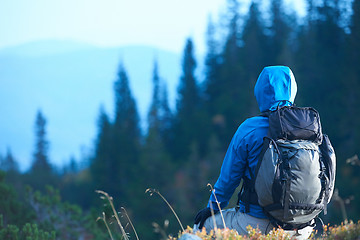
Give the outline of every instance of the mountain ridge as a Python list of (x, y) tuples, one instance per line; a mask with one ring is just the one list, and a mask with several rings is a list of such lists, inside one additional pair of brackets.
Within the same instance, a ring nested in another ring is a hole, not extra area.
[(103, 46), (87, 43), (77, 41), (65, 40), (40, 40), (38, 41), (33, 41), (10, 46), (0, 47), (0, 55), (8, 55), (29, 56), (33, 57), (38, 56), (61, 54), (72, 52), (76, 52), (85, 51), (93, 49), (103, 50), (107, 50), (111, 49), (115, 50), (128, 49), (152, 49), (150, 50), (165, 52), (171, 54), (179, 55), (179, 53), (149, 45), (131, 44), (124, 45), (120, 46)]

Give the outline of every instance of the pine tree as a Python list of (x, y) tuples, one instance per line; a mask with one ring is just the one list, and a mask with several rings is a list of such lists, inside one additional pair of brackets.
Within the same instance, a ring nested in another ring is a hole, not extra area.
[(210, 120), (215, 127), (221, 125), (221, 122), (216, 122), (216, 114), (218, 113), (218, 109), (216, 107), (216, 102), (219, 97), (221, 93), (219, 86), (221, 86), (221, 79), (219, 75), (220, 59), (218, 48), (219, 43), (216, 41), (215, 37), (216, 31), (215, 26), (210, 17), (208, 23), (206, 35), (207, 51), (205, 59), (205, 65), (204, 98), (205, 106), (209, 114)]
[[(298, 97), (302, 105), (310, 105), (316, 108), (322, 115), (322, 123), (324, 128), (330, 136), (340, 134), (333, 126), (338, 126), (342, 121), (341, 116), (344, 115), (341, 98), (338, 94), (344, 91), (342, 82), (343, 74), (343, 70), (341, 64), (344, 58), (343, 50), (345, 35), (344, 31), (340, 26), (340, 20), (341, 12), (336, 0), (324, 1), (319, 7), (313, 3), (311, 5), (315, 10), (312, 9), (312, 15), (307, 20), (305, 31), (302, 32), (299, 50), (296, 55), (298, 59), (297, 67), (299, 74), (297, 74), (299, 88), (303, 91)], [(315, 88), (318, 94), (311, 94)], [(338, 138), (334, 143), (337, 145)]]
[(171, 152), (172, 145), (174, 141), (174, 133), (173, 131), (174, 117), (169, 105), (167, 86), (165, 82), (163, 82), (162, 86), (160, 89), (160, 110), (161, 110), (159, 115), (161, 124), (160, 125), (160, 130), (161, 138), (164, 144), (167, 153)]
[(157, 62), (154, 63), (153, 78), (153, 90), (152, 99), (150, 107), (148, 114), (148, 131), (143, 152), (143, 167), (145, 171), (146, 178), (146, 182), (153, 187), (158, 189), (161, 188), (165, 189), (168, 185), (171, 174), (171, 166), (170, 158), (165, 149), (165, 145), (164, 140), (162, 133), (163, 119), (163, 114), (164, 110), (162, 104), (160, 82), (158, 71), (158, 67)]
[[(360, 0), (356, 0), (352, 2), (352, 13), (349, 25), (350, 32), (346, 35), (345, 50), (345, 61), (339, 62), (343, 67), (342, 76), (343, 74), (342, 81), (343, 89), (338, 89), (339, 93), (339, 99), (343, 104), (341, 106), (345, 114), (341, 116), (341, 123), (336, 126), (336, 130), (339, 130), (337, 136), (342, 136), (334, 151), (341, 153), (341, 158), (338, 158), (338, 167), (336, 187), (339, 189), (339, 195), (345, 198), (351, 195), (354, 200), (346, 207), (352, 211), (348, 211), (348, 219), (357, 219), (360, 214), (360, 207), (359, 203), (360, 195), (359, 191), (354, 191), (358, 186), (359, 177), (357, 165), (344, 164), (348, 161), (340, 161), (345, 158), (347, 159), (352, 157), (360, 152), (360, 128), (359, 124), (360, 118), (360, 108), (358, 107), (360, 96), (360, 71), (359, 67), (360, 59)], [(338, 211), (337, 213), (339, 220), (341, 215)]]
[(232, 63), (236, 63), (238, 59), (239, 49), (240, 38), (239, 29), (239, 22), (240, 18), (239, 11), (239, 4), (238, 0), (228, 0), (227, 3), (228, 11), (227, 15), (228, 19), (227, 22), (228, 27), (228, 31), (224, 49), (225, 61), (227, 60), (228, 64)]
[(122, 63), (119, 65), (118, 77), (114, 84), (115, 104), (115, 119), (113, 125), (113, 135), (111, 147), (111, 172), (108, 174), (113, 182), (113, 191), (109, 193), (115, 197), (118, 197), (125, 201), (132, 199), (133, 190), (136, 189), (139, 161), (141, 135), (139, 123), (139, 117), (135, 100), (130, 89), (128, 76)]
[(225, 83), (225, 90), (229, 91), (229, 90), (235, 86), (229, 86), (237, 80), (241, 78), (242, 67), (239, 63), (240, 59), (240, 43), (241, 41), (240, 36), (239, 23), (240, 19), (239, 10), (239, 4), (237, 0), (227, 0), (228, 4), (227, 21), (226, 26), (227, 24), (227, 35), (224, 46), (222, 57), (223, 66), (222, 73), (225, 76), (222, 76), (222, 81), (224, 81), (223, 86)]
[(142, 153), (142, 168), (144, 171), (142, 176), (145, 184), (147, 184), (146, 188), (150, 187), (161, 190), (163, 192), (168, 191), (171, 185), (172, 167), (170, 157), (165, 149), (165, 144), (162, 132), (162, 128), (165, 123), (163, 121), (163, 115), (164, 111), (161, 97), (161, 88), (157, 62), (154, 63), (153, 78), (152, 77), (153, 87), (152, 99), (148, 115), (148, 131), (144, 147)]
[(176, 112), (174, 128), (175, 138), (174, 148), (173, 153), (175, 158), (184, 160), (190, 155), (190, 146), (195, 142), (201, 141), (199, 134), (199, 120), (198, 116), (199, 107), (201, 103), (200, 94), (198, 84), (195, 76), (196, 62), (194, 55), (194, 47), (191, 38), (187, 39), (182, 62), (182, 74), (178, 88), (178, 98), (176, 104)]
[[(345, 13), (337, 0), (330, 0), (318, 1), (308, 0), (308, 13), (305, 24), (302, 28), (299, 37), (299, 49), (295, 54), (297, 62), (295, 75), (298, 80), (298, 91), (297, 103), (300, 105), (311, 106), (317, 109), (320, 113), (323, 130), (324, 133), (328, 134), (335, 149), (338, 161), (337, 169), (339, 169), (337, 176), (336, 188), (342, 189), (340, 195), (349, 194), (353, 188), (348, 180), (351, 176), (343, 173), (348, 168), (342, 160), (349, 157), (349, 150), (353, 144), (350, 139), (355, 130), (350, 125), (352, 120), (346, 117), (350, 114), (356, 115), (355, 111), (349, 110), (350, 99), (357, 95), (350, 92), (348, 83), (353, 82), (349, 73), (349, 65), (345, 64), (345, 33), (342, 24), (342, 20)], [(332, 216), (332, 221), (340, 222), (341, 212), (336, 213), (335, 209), (331, 209), (329, 216)], [(350, 88), (357, 88), (353, 84)]]
[(346, 76), (347, 81), (345, 81), (347, 94), (345, 96), (346, 99), (344, 100), (347, 104), (344, 106), (347, 108), (347, 112), (346, 116), (352, 116), (347, 118), (349, 122), (345, 125), (354, 127), (348, 133), (347, 139), (346, 150), (353, 152), (359, 152), (360, 140), (360, 128), (358, 123), (360, 120), (360, 111), (358, 106), (358, 101), (360, 98), (360, 69), (358, 66), (360, 62), (360, 0), (354, 0), (352, 3), (352, 12), (350, 24), (350, 34), (348, 34), (346, 44), (346, 59), (345, 64), (347, 67), (346, 72)]
[(23, 179), (20, 172), (18, 163), (13, 155), (11, 150), (8, 147), (6, 155), (3, 157), (0, 156), (0, 170), (6, 172), (6, 174), (5, 178), (6, 182), (10, 184), (20, 193), (21, 197), (23, 197), (22, 191), (23, 192), (24, 191), (23, 184)]
[(9, 147), (5, 156), (6, 157), (1, 157), (0, 155), (0, 170), (6, 171), (8, 175), (9, 173), (10, 172), (17, 173), (19, 172), (19, 168), (18, 164), (13, 155)]
[(241, 103), (243, 120), (258, 113), (258, 106), (253, 94), (253, 90), (258, 76), (261, 71), (265, 66), (270, 64), (268, 51), (269, 49), (269, 40), (265, 33), (264, 21), (261, 17), (261, 12), (259, 11), (259, 7), (256, 1), (252, 1), (244, 25), (242, 36), (243, 46), (241, 50), (241, 61), (246, 71), (244, 74), (243, 78), (239, 84), (241, 88), (238, 101)]
[(95, 144), (95, 155), (91, 162), (90, 167), (92, 178), (94, 182), (94, 189), (100, 189), (105, 191), (109, 191), (114, 190), (110, 187), (113, 186), (112, 179), (117, 175), (116, 170), (113, 166), (117, 164), (112, 162), (116, 161), (112, 156), (112, 142), (113, 138), (112, 127), (108, 116), (105, 111), (101, 106), (97, 123), (98, 132)]
[[(192, 40), (187, 38), (186, 45), (184, 51), (182, 65), (182, 74), (179, 85), (178, 89), (177, 112), (178, 115), (183, 117), (187, 115), (190, 115), (194, 113), (194, 108), (199, 102), (200, 97), (199, 96), (199, 92), (195, 76), (196, 62), (194, 55), (194, 48)], [(194, 102), (190, 101), (194, 100)]]
[(252, 1), (247, 16), (245, 20), (242, 36), (243, 45), (242, 52), (242, 60), (245, 65), (246, 71), (249, 72), (256, 77), (262, 69), (265, 64), (268, 60), (266, 59), (266, 55), (268, 47), (267, 45), (269, 41), (268, 40), (265, 34), (265, 30), (264, 21), (261, 17), (261, 12), (259, 11), (259, 7), (256, 1)]
[(138, 178), (140, 146), (141, 134), (140, 136), (139, 118), (135, 100), (132, 95), (129, 85), (129, 81), (124, 66), (120, 64), (118, 72), (117, 79), (114, 83), (115, 107), (114, 121), (112, 122), (102, 107), (100, 110), (98, 121), (98, 133), (95, 145), (95, 152), (90, 164), (90, 172), (92, 177), (94, 188), (103, 190), (109, 193), (113, 197), (116, 202), (120, 201), (124, 203), (131, 199), (131, 193)]
[(40, 110), (36, 114), (35, 129), (35, 147), (33, 157), (33, 162), (27, 177), (29, 178), (28, 182), (34, 189), (44, 190), (46, 185), (55, 185), (56, 181), (55, 174), (51, 165), (49, 162), (48, 154), (49, 144), (46, 134), (46, 120), (44, 116)]
[[(270, 45), (267, 52), (268, 58), (268, 63), (272, 65), (283, 65), (290, 66), (293, 64), (291, 47), (290, 46), (290, 40), (292, 36), (293, 36), (297, 29), (296, 14), (293, 10), (292, 15), (294, 17), (291, 17), (285, 12), (283, 4), (283, 0), (272, 0), (270, 8), (271, 20), (272, 23), (270, 27)], [(293, 42), (291, 46), (295, 45)]]
[(118, 74), (118, 79), (114, 82), (115, 102), (115, 120), (114, 125), (115, 129), (125, 133), (131, 134), (129, 136), (134, 144), (139, 141), (140, 136), (139, 117), (137, 110), (136, 102), (133, 96), (129, 86), (129, 80), (125, 69), (123, 65), (124, 64), (120, 64)]
[[(353, 44), (356, 44), (357, 42), (357, 49), (359, 49), (360, 48), (359, 46), (360, 44), (358, 40), (360, 39), (360, 1), (358, 0), (354, 0), (352, 3), (352, 13), (350, 25), (351, 37), (353, 40)], [(360, 53), (355, 51), (354, 53), (358, 56), (355, 56), (359, 58)]]
[(153, 90), (152, 99), (149, 112), (148, 113), (148, 138), (150, 134), (151, 135), (155, 135), (153, 140), (158, 139), (157, 141), (160, 141), (161, 133), (160, 135), (161, 121), (160, 117), (161, 111), (160, 80), (158, 73), (158, 65), (156, 61), (155, 61), (154, 65), (153, 74)]
[(218, 89), (211, 98), (213, 99), (213, 106), (212, 121), (215, 127), (216, 135), (219, 139), (224, 149), (226, 149), (231, 138), (238, 125), (244, 119), (244, 112), (241, 106), (242, 103), (238, 100), (241, 97), (242, 81), (244, 74), (244, 67), (241, 63), (240, 55), (241, 45), (240, 30), (239, 23), (240, 19), (239, 10), (239, 4), (237, 0), (227, 0), (227, 11), (224, 20), (227, 27), (227, 33), (224, 42), (223, 48), (220, 55), (219, 62), (218, 78), (216, 86), (213, 87)]
[[(167, 92), (160, 77), (158, 64), (155, 59), (151, 80), (153, 84), (152, 97), (147, 116), (148, 126), (143, 144), (141, 150), (140, 161), (136, 169), (133, 173), (135, 177), (136, 181), (132, 183), (131, 196), (131, 206), (136, 209), (134, 219), (138, 218), (138, 228), (146, 228), (149, 222), (158, 222), (163, 221), (164, 217), (168, 217), (168, 210), (160, 200), (153, 197), (149, 198), (144, 193), (145, 189), (154, 188), (158, 190), (168, 198), (172, 184), (173, 168), (169, 153), (166, 149), (166, 146), (172, 144), (166, 142), (169, 137), (169, 132), (171, 125), (171, 112), (168, 105)], [(153, 237), (152, 231), (143, 231), (143, 235), (149, 238)]]
[(48, 152), (49, 144), (46, 135), (46, 120), (41, 111), (39, 110), (37, 113), (35, 125), (35, 136), (36, 140), (35, 145), (35, 149), (33, 157), (33, 163), (31, 167), (31, 171), (35, 173), (35, 172), (39, 173), (44, 172), (51, 172), (51, 166), (48, 159)]
[[(165, 82), (161, 82), (158, 71), (158, 64), (155, 60), (154, 64), (153, 77), (153, 88), (152, 99), (150, 107), (148, 114), (148, 127), (147, 140), (156, 141), (160, 143), (164, 147), (170, 147), (172, 143), (173, 139), (171, 139), (172, 134), (171, 132), (172, 128), (173, 118), (171, 110), (169, 106), (167, 90)], [(166, 152), (169, 150), (162, 149)]]

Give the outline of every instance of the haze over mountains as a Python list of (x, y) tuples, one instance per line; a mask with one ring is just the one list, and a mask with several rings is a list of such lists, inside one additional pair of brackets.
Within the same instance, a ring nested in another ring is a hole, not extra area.
[(82, 154), (88, 154), (93, 144), (97, 131), (96, 123), (100, 106), (103, 105), (107, 113), (111, 116), (113, 111), (113, 84), (117, 77), (118, 63), (123, 62), (128, 75), (132, 92), (137, 101), (138, 109), (144, 125), (145, 116), (151, 100), (152, 88), (152, 76), (154, 60), (158, 60), (159, 76), (166, 82), (169, 93), (170, 106), (174, 106), (176, 91), (181, 72), (181, 53), (174, 53), (147, 46), (132, 46), (108, 48), (102, 48), (80, 43), (61, 41), (44, 41), (26, 44), (0, 50), (0, 154), (4, 156), (9, 147), (14, 156), (19, 163), (22, 170), (26, 170), (30, 166), (34, 144), (34, 123), (37, 110), (41, 109), (47, 120), (47, 136), (50, 143), (49, 156), (52, 163), (59, 166), (69, 161), (71, 155), (80, 160)]

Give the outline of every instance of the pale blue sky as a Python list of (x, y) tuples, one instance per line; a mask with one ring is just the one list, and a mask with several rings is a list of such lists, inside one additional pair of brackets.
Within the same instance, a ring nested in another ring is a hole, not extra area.
[[(181, 52), (186, 38), (191, 35), (199, 52), (204, 52), (205, 46), (205, 33), (209, 14), (211, 14), (214, 21), (217, 22), (220, 13), (226, 9), (226, 0), (0, 0), (0, 49), (9, 46), (40, 40), (69, 40), (83, 42), (103, 46), (119, 46), (139, 44), (145, 44), (176, 52)], [(300, 0), (285, 0), (291, 6), (295, 5), (299, 9), (303, 9), (304, 1)], [(240, 0), (242, 6), (246, 10), (249, 0)]]
[(200, 48), (204, 48), (204, 36), (208, 17), (211, 13), (215, 21), (218, 18), (220, 11), (226, 7), (226, 0), (124, 0), (0, 0), (0, 48), (33, 41), (53, 39), (62, 40), (73, 40), (103, 46), (118, 46), (138, 44), (150, 45), (181, 53), (186, 37), (191, 36)]

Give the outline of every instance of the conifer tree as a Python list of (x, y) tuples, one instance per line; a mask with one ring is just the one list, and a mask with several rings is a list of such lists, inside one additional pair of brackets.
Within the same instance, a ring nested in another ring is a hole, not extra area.
[(113, 138), (112, 127), (109, 118), (105, 111), (103, 107), (101, 107), (99, 113), (97, 124), (98, 131), (96, 140), (95, 145), (95, 155), (90, 165), (90, 169), (95, 189), (101, 189), (105, 191), (111, 191), (110, 186), (112, 186), (112, 180), (116, 174), (114, 167), (117, 163), (112, 163), (116, 160), (112, 157), (112, 136)]
[(178, 89), (178, 98), (176, 104), (176, 114), (174, 128), (175, 135), (174, 152), (174, 157), (178, 159), (186, 159), (190, 153), (190, 146), (195, 142), (201, 141), (199, 131), (199, 116), (200, 96), (198, 84), (195, 76), (196, 62), (194, 55), (194, 48), (192, 40), (188, 37), (183, 55), (182, 66), (182, 73)]
[(33, 158), (34, 159), (33, 164), (31, 168), (31, 171), (36, 172), (42, 172), (40, 171), (49, 172), (51, 171), (51, 167), (48, 158), (48, 150), (49, 144), (46, 135), (46, 120), (41, 111), (39, 110), (37, 113), (35, 125), (35, 148)]
[(159, 189), (166, 190), (169, 185), (172, 174), (171, 163), (169, 156), (165, 150), (165, 146), (164, 139), (162, 135), (163, 115), (164, 110), (162, 108), (161, 96), (160, 79), (158, 71), (158, 66), (157, 62), (154, 63), (153, 78), (152, 77), (153, 84), (153, 88), (152, 99), (150, 107), (148, 114), (148, 132), (146, 138), (145, 145), (143, 151), (143, 158), (142, 156), (143, 163), (144, 175), (146, 179), (144, 179), (149, 186)]
[(211, 145), (210, 138), (219, 138), (219, 135), (223, 135), (224, 130), (225, 126), (224, 116), (220, 114), (222, 109), (222, 100), (221, 100), (224, 95), (224, 89), (223, 84), (221, 76), (221, 55), (219, 46), (220, 42), (216, 38), (216, 30), (215, 25), (209, 16), (206, 35), (207, 51), (205, 59), (205, 73), (204, 71), (205, 79), (203, 84), (204, 90), (203, 98), (204, 104), (204, 109), (206, 112), (205, 119), (202, 123), (205, 125), (205, 129), (203, 136), (207, 141), (207, 151), (211, 151)]
[[(178, 89), (177, 112), (178, 115), (184, 117), (184, 116), (193, 114), (193, 110), (195, 106), (199, 103), (199, 92), (195, 76), (196, 62), (194, 55), (194, 46), (192, 40), (188, 37), (186, 44), (183, 55), (182, 68), (182, 74), (179, 85)], [(194, 102), (190, 101), (194, 100)]]
[[(353, 38), (355, 45), (355, 41), (357, 43), (357, 49), (358, 49), (360, 44), (358, 40), (360, 39), (360, 1), (358, 0), (354, 0), (352, 3), (352, 12), (350, 24), (351, 37)], [(356, 56), (359, 57), (360, 53), (358, 52), (353, 52), (358, 55)]]
[[(154, 62), (153, 77), (152, 81), (153, 83), (153, 87), (152, 98), (149, 112), (148, 113), (148, 138), (150, 134), (151, 135), (156, 135), (154, 141), (156, 138), (160, 138), (161, 134), (160, 133), (161, 121), (160, 116), (161, 112), (160, 85), (160, 79), (158, 73), (158, 65), (156, 61)], [(156, 140), (160, 142), (160, 139)]]
[(290, 39), (297, 29), (296, 28), (296, 14), (293, 10), (292, 14), (292, 18), (285, 12), (283, 4), (283, 0), (272, 0), (270, 8), (271, 21), (270, 32), (270, 38), (269, 40), (270, 46), (267, 46), (268, 50), (266, 55), (269, 55), (268, 64), (275, 65), (285, 65), (289, 66), (293, 64), (292, 55), (290, 44)]
[(241, 60), (243, 65), (246, 70), (240, 83), (239, 83), (241, 87), (238, 100), (242, 107), (242, 113), (243, 119), (258, 113), (258, 106), (253, 94), (253, 90), (258, 76), (261, 71), (266, 65), (270, 65), (269, 60), (269, 55), (268, 51), (269, 47), (269, 40), (265, 33), (264, 21), (261, 16), (258, 3), (256, 1), (252, 1), (244, 25), (242, 36), (243, 46), (241, 50)]
[[(160, 77), (158, 64), (155, 59), (154, 64), (152, 78), (153, 87), (152, 92), (152, 97), (147, 116), (148, 126), (144, 143), (141, 150), (140, 163), (137, 172), (142, 174), (137, 174), (138, 184), (137, 190), (139, 195), (136, 199), (131, 200), (137, 204), (136, 208), (138, 217), (141, 222), (139, 222), (140, 227), (147, 227), (149, 222), (162, 222), (164, 218), (168, 218), (168, 214), (169, 212), (162, 202), (155, 198), (144, 195), (145, 189), (152, 188), (159, 190), (164, 195), (168, 198), (171, 187), (172, 189), (173, 169), (169, 153), (166, 149), (168, 136), (168, 132), (171, 122), (169, 124), (170, 118), (170, 109), (168, 105), (166, 89), (163, 84)], [(154, 235), (149, 231), (144, 231), (143, 233), (144, 237), (150, 238)], [(164, 91), (165, 93), (165, 101), (164, 98)]]
[(239, 21), (240, 21), (239, 8), (239, 2), (236, 0), (227, 0), (227, 10), (223, 24), (227, 26), (227, 31), (220, 57), (219, 73), (217, 82), (219, 83), (213, 88), (217, 88), (217, 92), (213, 97), (213, 106), (212, 121), (215, 125), (216, 136), (218, 137), (224, 149), (226, 149), (231, 138), (238, 125), (242, 119), (243, 115), (243, 110), (240, 104), (239, 98), (241, 94), (242, 82), (244, 71), (244, 67), (241, 63), (240, 54), (241, 45)]
[(228, 0), (227, 3), (228, 10), (227, 15), (227, 23), (228, 29), (227, 37), (225, 41), (224, 53), (225, 57), (225, 62), (227, 59), (227, 64), (236, 63), (238, 60), (240, 36), (239, 31), (239, 22), (240, 18), (239, 11), (239, 4), (238, 0)]
[(118, 77), (114, 84), (115, 102), (115, 119), (114, 124), (115, 130), (119, 130), (121, 132), (130, 134), (129, 136), (134, 144), (138, 142), (140, 137), (139, 117), (137, 109), (136, 101), (135, 100), (130, 89), (128, 76), (124, 67), (123, 64), (120, 64), (118, 73)]
[[(349, 24), (349, 32), (346, 37), (345, 48), (345, 61), (339, 63), (343, 66), (342, 73), (342, 80), (341, 78), (342, 89), (335, 89), (338, 93), (338, 100), (343, 103), (341, 107), (344, 112), (340, 120), (334, 128), (338, 131), (336, 137), (340, 139), (336, 142), (335, 151), (339, 153), (337, 162), (338, 166), (336, 187), (339, 189), (339, 194), (343, 197), (352, 196), (353, 199), (347, 207), (352, 209), (348, 213), (349, 220), (358, 218), (360, 211), (360, 207), (359, 203), (360, 195), (359, 191), (354, 191), (358, 186), (357, 182), (359, 178), (358, 167), (341, 159), (348, 159), (352, 157), (356, 154), (359, 155), (360, 149), (360, 125), (359, 127), (360, 115), (359, 101), (360, 97), (360, 71), (359, 67), (360, 59), (360, 0), (354, 0), (352, 3), (352, 13)], [(341, 215), (337, 211), (337, 215), (333, 214), (331, 220), (334, 221), (335, 216), (339, 216), (337, 222), (341, 221)]]
[(246, 67), (247, 72), (255, 73), (258, 75), (265, 63), (268, 62), (266, 58), (268, 40), (264, 32), (265, 32), (264, 21), (261, 17), (261, 13), (258, 5), (256, 1), (252, 1), (248, 12), (246, 17), (242, 34), (243, 47), (242, 50), (242, 60)]
[[(303, 91), (310, 95), (300, 95), (299, 99), (302, 105), (310, 105), (316, 108), (322, 115), (322, 123), (324, 128), (330, 136), (339, 134), (335, 127), (341, 123), (341, 118), (344, 114), (342, 105), (344, 104), (338, 94), (343, 91), (343, 85), (340, 80), (343, 78), (341, 62), (344, 58), (343, 49), (345, 36), (344, 31), (339, 25), (342, 14), (336, 0), (322, 1), (319, 6), (314, 3), (310, 4), (313, 8), (311, 18), (308, 17), (305, 30), (302, 33), (299, 50), (296, 55), (298, 59), (297, 67), (300, 73), (295, 75), (301, 80), (298, 85)], [(317, 94), (309, 94), (316, 89)]]
[(227, 0), (228, 8), (226, 21), (227, 29), (227, 38), (226, 36), (222, 57), (223, 66), (222, 73), (222, 77), (223, 85), (229, 85), (224, 90), (228, 91), (235, 86), (229, 86), (233, 83), (238, 81), (236, 80), (241, 79), (242, 67), (239, 63), (240, 57), (240, 30), (239, 23), (240, 19), (239, 10), (239, 5), (238, 0)]
[[(172, 123), (173, 119), (171, 110), (169, 106), (167, 90), (165, 82), (161, 82), (158, 71), (158, 65), (157, 61), (154, 62), (153, 77), (153, 88), (152, 99), (150, 107), (148, 114), (148, 127), (147, 140), (156, 141), (161, 143), (162, 147), (170, 146), (171, 138), (171, 131)], [(169, 152), (164, 149), (164, 151)]]
[(219, 75), (220, 59), (218, 48), (219, 42), (216, 41), (215, 37), (216, 31), (215, 26), (210, 17), (209, 16), (206, 35), (207, 51), (205, 59), (205, 65), (204, 98), (205, 106), (209, 114), (210, 119), (208, 120), (216, 127), (221, 127), (222, 122), (216, 122), (216, 115), (219, 111), (219, 107), (216, 103), (221, 94), (220, 88), (221, 84), (221, 79)]
[[(345, 34), (344, 30), (341, 26), (343, 17), (345, 13), (337, 0), (318, 1), (308, 0), (308, 13), (305, 24), (301, 29), (299, 37), (299, 50), (295, 53), (296, 61), (295, 77), (296, 75), (299, 90), (297, 100), (297, 104), (305, 106), (311, 106), (317, 109), (320, 113), (323, 132), (329, 135), (336, 152), (338, 162), (337, 169), (339, 169), (337, 176), (337, 188), (342, 189), (343, 193), (350, 191), (351, 183), (346, 180), (351, 176), (343, 175), (343, 169), (347, 167), (342, 159), (346, 159), (353, 144), (348, 141), (354, 132), (354, 128), (349, 127), (352, 123), (346, 116), (350, 114), (356, 115), (355, 111), (350, 110), (351, 100), (356, 95), (349, 92), (349, 82), (355, 83), (351, 78), (349, 65), (345, 64)], [(333, 210), (329, 215), (333, 215), (333, 222), (342, 214), (340, 212), (336, 218)], [(352, 83), (352, 88), (357, 88)]]
[(115, 107), (114, 112), (114, 122), (111, 121), (105, 111), (101, 107), (98, 122), (98, 134), (96, 139), (94, 156), (91, 162), (90, 167), (91, 176), (94, 182), (94, 187), (105, 191), (114, 197), (115, 201), (121, 201), (124, 203), (131, 199), (131, 193), (135, 183), (137, 185), (140, 148), (140, 136), (139, 118), (136, 103), (129, 86), (129, 81), (124, 66), (120, 64), (116, 81), (114, 83)]
[(113, 136), (111, 146), (111, 159), (112, 157), (111, 166), (112, 170), (110, 176), (112, 177), (112, 181), (117, 184), (112, 184), (114, 193), (111, 192), (114, 197), (122, 197), (122, 199), (126, 201), (132, 199), (131, 195), (135, 192), (133, 188), (136, 188), (138, 171), (141, 136), (139, 122), (139, 117), (136, 102), (132, 94), (129, 84), (129, 80), (124, 65), (120, 63), (117, 79), (114, 84), (115, 104), (115, 119), (113, 125)]
[(347, 86), (348, 94), (346, 94), (346, 100), (348, 109), (347, 112), (347, 116), (351, 116), (349, 119), (351, 122), (346, 125), (348, 126), (356, 126), (351, 132), (349, 136), (349, 140), (353, 145), (348, 147), (347, 149), (353, 149), (352, 152), (359, 152), (360, 140), (360, 127), (358, 123), (360, 122), (360, 109), (358, 106), (358, 99), (360, 99), (360, 69), (358, 65), (360, 62), (360, 0), (354, 0), (352, 3), (352, 12), (350, 24), (350, 34), (348, 35), (347, 48), (346, 54), (347, 56), (346, 66), (350, 66), (351, 71), (346, 71), (346, 74), (348, 77), (346, 82)]
[(343, 129), (347, 132), (341, 142), (347, 152), (357, 152), (357, 146), (359, 146), (360, 140), (360, 129), (357, 124), (360, 120), (360, 111), (358, 106), (358, 100), (360, 97), (359, 91), (360, 87), (360, 71), (358, 66), (360, 61), (360, 1), (352, 1), (352, 13), (350, 19), (348, 28), (351, 32), (346, 35), (345, 48), (344, 46), (345, 61), (340, 64), (343, 66), (342, 73), (346, 77), (346, 81), (342, 81), (342, 85), (344, 85), (344, 92), (341, 96), (345, 104), (343, 106), (346, 116), (352, 116), (343, 119)]
[(165, 82), (164, 83), (163, 81), (162, 86), (160, 89), (160, 120), (161, 124), (160, 125), (160, 132), (162, 140), (166, 149), (166, 152), (170, 153), (171, 152), (171, 148), (174, 138), (174, 133), (172, 129), (174, 122), (174, 117), (169, 104), (167, 86)]
[(50, 165), (48, 155), (49, 143), (46, 135), (46, 119), (41, 111), (39, 110), (36, 115), (35, 128), (35, 147), (33, 155), (33, 162), (30, 169), (29, 174), (29, 180), (28, 182), (33, 188), (43, 190), (46, 185), (54, 185), (56, 181), (51, 164)]
[(19, 172), (19, 168), (18, 164), (13, 155), (9, 147), (5, 156), (6, 157), (1, 157), (0, 155), (0, 170), (6, 171), (8, 175), (10, 171), (11, 172), (17, 173)]
[(6, 172), (6, 174), (5, 178), (6, 182), (14, 186), (20, 193), (23, 192), (23, 180), (20, 172), (18, 163), (13, 155), (11, 150), (8, 147), (6, 155), (4, 157), (0, 156), (0, 170)]

